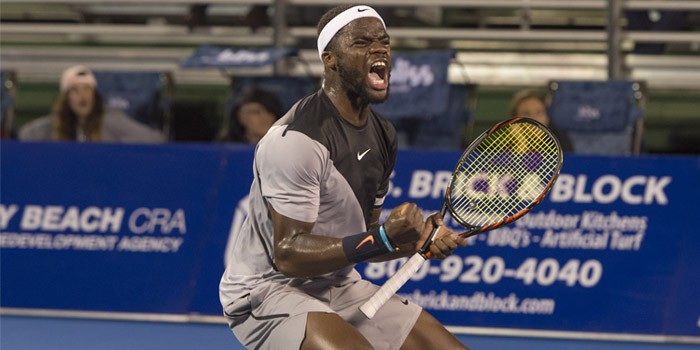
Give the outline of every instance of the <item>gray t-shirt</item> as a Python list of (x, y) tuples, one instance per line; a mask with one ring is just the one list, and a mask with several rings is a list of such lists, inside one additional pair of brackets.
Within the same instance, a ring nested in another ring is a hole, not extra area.
[[(163, 135), (158, 131), (151, 128), (131, 118), (122, 112), (116, 109), (106, 108), (103, 118), (101, 128), (101, 142), (110, 143), (159, 143), (164, 141)], [(23, 141), (51, 141), (53, 124), (52, 116), (48, 115), (34, 120), (24, 125), (19, 131), (18, 138)]]
[[(328, 97), (321, 90), (298, 102), (290, 111), (271, 128), (257, 146), (253, 169), (255, 177), (250, 191), (249, 214), (241, 228), (234, 236), (232, 255), (220, 284), (220, 296), (222, 304), (227, 305), (267, 280), (282, 283), (304, 283), (305, 278), (288, 278), (278, 271), (274, 263), (273, 244), (273, 229), (267, 204), (271, 205), (278, 213), (299, 221), (315, 223), (311, 233), (340, 238), (366, 231), (372, 210), (382, 204), (388, 190), (390, 176), (395, 162), (397, 149), (395, 130), (390, 123), (373, 112), (365, 126), (355, 127), (342, 118)], [(360, 278), (352, 266), (320, 277), (347, 276)]]

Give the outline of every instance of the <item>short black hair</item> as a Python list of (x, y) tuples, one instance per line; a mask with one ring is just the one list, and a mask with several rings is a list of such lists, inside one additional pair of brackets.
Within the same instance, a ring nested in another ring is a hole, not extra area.
[[(330, 21), (341, 13), (348, 9), (359, 5), (355, 4), (349, 5), (340, 5), (333, 8), (327, 11), (320, 19), (317, 26), (317, 37), (323, 29)], [(337, 33), (329, 42), (325, 50), (328, 51), (336, 51), (336, 43)]]
[(248, 103), (255, 102), (261, 104), (267, 111), (271, 113), (278, 119), (283, 115), (283, 107), (277, 96), (272, 92), (256, 87), (250, 87), (241, 92), (241, 93), (235, 101), (235, 104), (231, 110), (229, 116), (229, 124), (227, 129), (223, 130), (216, 138), (218, 142), (247, 142), (245, 136), (246, 130), (238, 119), (238, 113), (242, 106)]
[(278, 98), (274, 93), (258, 88), (253, 87), (242, 92), (237, 101), (237, 107), (239, 108), (245, 104), (254, 102), (260, 104), (269, 112), (278, 118), (282, 116), (283, 113), (282, 106)]

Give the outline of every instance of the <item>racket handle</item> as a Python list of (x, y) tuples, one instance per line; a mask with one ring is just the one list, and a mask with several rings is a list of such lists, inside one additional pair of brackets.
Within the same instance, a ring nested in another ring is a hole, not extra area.
[(390, 278), (381, 287), (373, 296), (360, 307), (361, 312), (369, 319), (373, 318), (376, 313), (416, 272), (427, 259), (419, 253), (416, 253)]

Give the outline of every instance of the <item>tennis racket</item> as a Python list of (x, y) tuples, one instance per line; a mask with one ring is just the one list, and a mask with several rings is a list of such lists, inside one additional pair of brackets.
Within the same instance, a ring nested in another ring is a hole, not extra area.
[[(563, 154), (559, 142), (552, 132), (541, 124), (531, 119), (518, 117), (498, 123), (475, 139), (462, 155), (453, 172), (450, 184), (447, 188), (441, 211), (443, 217), (448, 210), (454, 220), (467, 229), (461, 236), (468, 237), (509, 224), (526, 214), (543, 200), (558, 177), (563, 163)], [(393, 296), (430, 256), (429, 247), (440, 228), (436, 227), (424, 245), (366, 302), (359, 308), (369, 319)]]

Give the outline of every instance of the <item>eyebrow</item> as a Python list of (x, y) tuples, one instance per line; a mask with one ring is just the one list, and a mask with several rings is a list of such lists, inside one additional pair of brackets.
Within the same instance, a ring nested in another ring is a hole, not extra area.
[(351, 37), (352, 40), (375, 40), (375, 38), (378, 40), (390, 39), (390, 36), (386, 32), (376, 37), (366, 32), (363, 32), (354, 37)]

